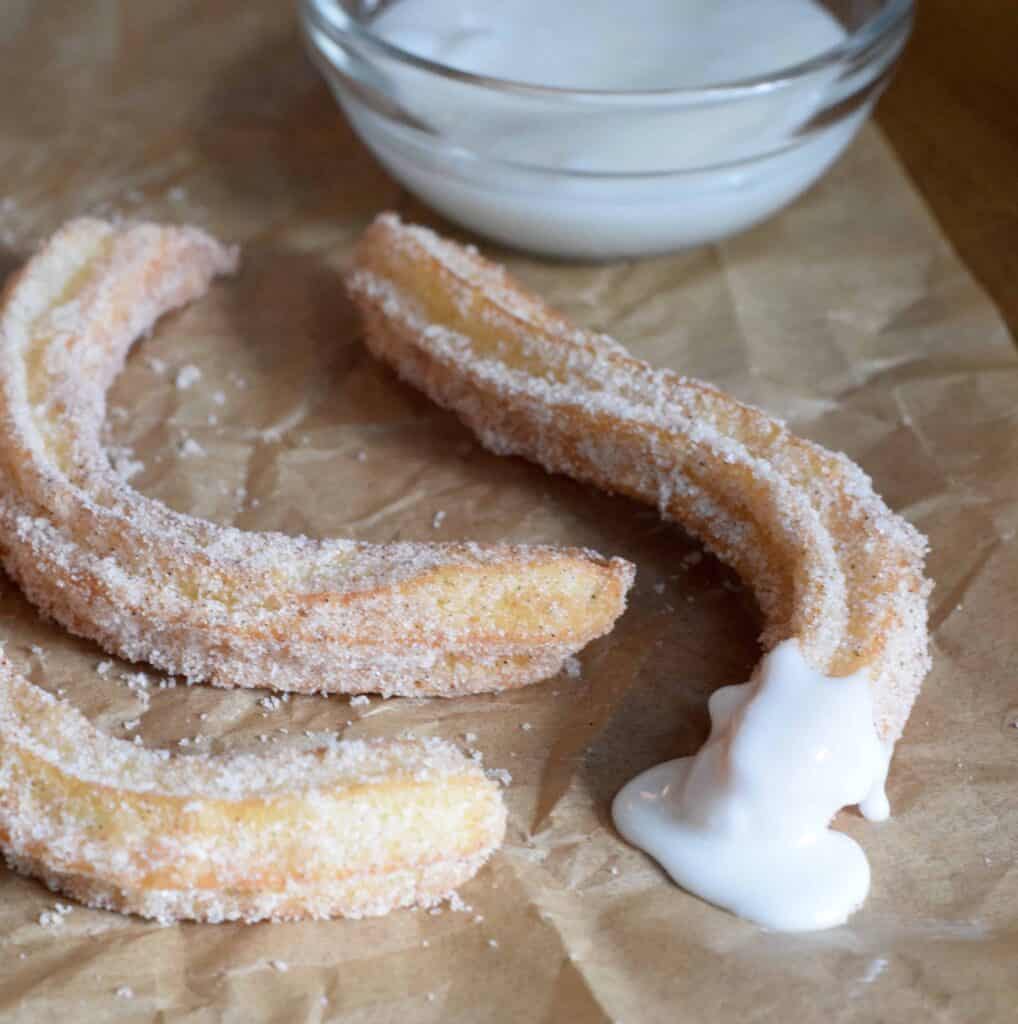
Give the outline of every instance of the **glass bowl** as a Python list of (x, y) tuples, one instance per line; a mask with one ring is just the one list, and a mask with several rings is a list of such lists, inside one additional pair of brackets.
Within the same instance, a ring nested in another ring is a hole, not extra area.
[(800, 195), (830, 167), (859, 129), (888, 80), (910, 32), (913, 0), (827, 0), (822, 5), (844, 28), (842, 41), (811, 59), (756, 77), (689, 88), (615, 91), (536, 85), (461, 70), (400, 48), (373, 31), (372, 22), (396, 0), (301, 0), (301, 20), (309, 51), (361, 139), (397, 180), (448, 218), (501, 243), (559, 257), (598, 259), (638, 256), (692, 246), (731, 235), (767, 217)]

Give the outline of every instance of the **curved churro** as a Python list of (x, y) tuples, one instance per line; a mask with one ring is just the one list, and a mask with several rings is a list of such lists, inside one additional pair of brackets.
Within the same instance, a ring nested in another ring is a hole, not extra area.
[(853, 840), (826, 827), (840, 808), (857, 803), (865, 816), (877, 820), (890, 813), (883, 787), (890, 758), (929, 665), (926, 628), (925, 539), (881, 502), (864, 473), (847, 458), (795, 437), (777, 421), (711, 387), (641, 363), (608, 338), (578, 330), (476, 254), (384, 214), (369, 229), (359, 245), (348, 287), (363, 315), (369, 348), (439, 403), (456, 411), (490, 448), (655, 505), (665, 517), (681, 522), (752, 585), (765, 616), (764, 656), (749, 682), (716, 690), (710, 699), (711, 734), (698, 754), (649, 769), (625, 786), (615, 798), (612, 815), (622, 835), (654, 856), (683, 887), (772, 929), (822, 929), (840, 923), (864, 902), (871, 876), (866, 856)]
[(925, 602), (929, 587), (921, 572), (926, 541), (881, 501), (863, 472), (848, 459), (795, 436), (775, 420), (706, 384), (640, 363), (609, 338), (580, 330), (517, 286), (504, 270), (422, 228), (404, 225), (393, 215), (381, 215), (362, 238), (347, 286), (363, 314), (368, 347), (440, 404), (455, 410), (491, 450), (528, 457), (545, 467), (657, 506), (664, 515), (683, 524), (751, 585), (765, 615), (764, 648), (794, 636), (811, 666), (832, 676), (845, 676), (864, 667), (871, 673), (876, 731), (887, 741), (899, 737), (928, 665)]
[(73, 632), (90, 638), (120, 656), (217, 685), (264, 686), (285, 690), (451, 695), (522, 685), (555, 673), (566, 656), (608, 630), (623, 608), (633, 569), (621, 560), (606, 561), (589, 552), (530, 547), (397, 543), (382, 545), (247, 533), (180, 514), (135, 492), (113, 471), (99, 441), (107, 389), (132, 343), (164, 313), (202, 294), (214, 276), (235, 269), (236, 254), (195, 229), (144, 225), (121, 227), (85, 219), (67, 225), (42, 248), (8, 287), (0, 316), (0, 538), (4, 565), (34, 603)]
[(473, 875), (502, 839), (506, 812), (496, 784), (451, 745), (440, 741), (363, 742), (320, 737), (305, 751), (263, 751), (253, 754), (173, 756), (101, 734), (72, 707), (23, 679), (0, 653), (0, 841), (10, 867), (40, 877), (50, 886), (90, 905), (162, 920), (245, 921), (377, 915), (399, 906), (434, 904)]

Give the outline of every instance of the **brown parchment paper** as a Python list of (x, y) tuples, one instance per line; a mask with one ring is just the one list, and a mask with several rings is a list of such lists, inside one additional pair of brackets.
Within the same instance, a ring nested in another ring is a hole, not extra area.
[[(160, 3), (7, 0), (0, 11), (0, 235), (5, 270), (69, 215), (94, 212), (194, 222), (245, 245), (243, 273), (142, 341), (110, 396), (109, 444), (140, 489), (179, 508), (235, 525), (378, 540), (459, 538), (579, 543), (634, 559), (640, 571), (630, 610), (612, 635), (583, 652), (581, 679), (557, 678), (513, 695), (442, 702), (294, 698), (274, 712), (258, 704), (264, 693), (163, 686), (157, 672), (118, 662), (101, 678), (102, 651), (43, 622), (9, 583), (1, 584), (0, 640), (35, 682), (65, 695), (107, 729), (163, 746), (201, 735), (206, 748), (279, 742), (307, 727), (361, 736), (410, 730), (456, 738), (474, 732), (488, 764), (509, 769), (511, 821), (506, 846), (462, 893), (470, 911), (402, 912), (377, 920), (270, 926), (159, 926), (76, 907), (55, 926), (38, 923), (56, 899), (33, 880), (0, 874), (0, 1017), (7, 1021), (556, 1022), (1015, 1020), (1018, 989), (1016, 616), (1018, 612), (1018, 359), (997, 315), (941, 237), (877, 133), (869, 129), (824, 182), (775, 221), (723, 245), (652, 261), (595, 267), (551, 264), (490, 250), (577, 320), (616, 335), (644, 358), (716, 381), (860, 461), (889, 500), (932, 537), (934, 666), (890, 772), (893, 820), (877, 827), (846, 811), (837, 823), (866, 846), (875, 874), (870, 901), (846, 926), (815, 935), (769, 935), (682, 892), (612, 831), (609, 799), (638, 769), (695, 750), (706, 733), (705, 698), (718, 685), (742, 680), (756, 658), (756, 610), (735, 579), (652, 513), (482, 451), (465, 430), (366, 357), (336, 276), (359, 229), (385, 206), (445, 228), (389, 182), (355, 139), (300, 51), (289, 6), (265, 0)], [(139, 669), (150, 677), (148, 702), (126, 684)], [(194, 365), (201, 377), (178, 387), (178, 371)], [(178, 454), (189, 437), (204, 454)]]

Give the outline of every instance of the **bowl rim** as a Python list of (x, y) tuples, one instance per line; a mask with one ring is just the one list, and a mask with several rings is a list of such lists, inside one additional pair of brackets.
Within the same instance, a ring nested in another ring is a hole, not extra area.
[(768, 73), (698, 86), (633, 90), (598, 89), (545, 85), (466, 71), (433, 59), (417, 55), (379, 36), (344, 10), (340, 0), (300, 0), (300, 18), (339, 43), (349, 39), (363, 46), (366, 50), (443, 78), (484, 89), (533, 97), (601, 101), (660, 101), (667, 98), (682, 99), (717, 100), (773, 91), (827, 68), (838, 66), (876, 47), (903, 28), (908, 29), (915, 12), (915, 0), (888, 0), (838, 44), (806, 60), (797, 62)]

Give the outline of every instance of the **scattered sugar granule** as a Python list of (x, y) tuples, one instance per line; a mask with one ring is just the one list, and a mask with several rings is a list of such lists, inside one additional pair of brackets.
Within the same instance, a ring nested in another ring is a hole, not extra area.
[(521, 729), (526, 732), (532, 731), (533, 727), (532, 723), (528, 722), (524, 722), (521, 726)]
[(49, 910), (43, 912), (39, 915), (38, 922), (42, 927), (55, 927), (62, 924), (64, 917), (70, 914), (73, 908), (69, 905), (58, 902)]
[(36, 644), (32, 644), (29, 649), (32, 655), (41, 660), (45, 660), (46, 652), (42, 647)]
[(432, 522), (432, 527), (435, 529), (439, 529), (446, 517), (446, 512), (444, 510), (440, 510), (435, 513)]
[(865, 984), (872, 984), (884, 971), (888, 965), (888, 959), (879, 957), (872, 960), (869, 964), (861, 980)]
[(135, 458), (132, 448), (125, 446), (107, 446), (107, 454), (115, 473), (124, 481), (128, 481), (144, 470), (145, 466), (143, 461)]
[(458, 893), (454, 891), (449, 898), (448, 903), (450, 910), (454, 912), (469, 912), (473, 908), (463, 900)]
[(165, 372), (167, 368), (167, 364), (164, 360), (154, 356), (148, 356), (145, 361), (151, 370), (157, 374), (161, 374)]
[(125, 985), (126, 986), (121, 986), (116, 989), (115, 994), (117, 998), (126, 999), (134, 999), (134, 992), (130, 987)]
[(147, 708), (151, 698), (148, 692), (150, 681), (147, 675), (143, 672), (137, 672), (135, 673), (128, 673), (123, 676), (123, 681), (128, 688), (142, 703), (145, 708)]
[(202, 376), (201, 370), (196, 366), (192, 364), (187, 364), (179, 369), (175, 378), (175, 385), (178, 390), (187, 390), (200, 380)]
[(279, 972), (284, 973), (289, 970), (289, 966), (286, 961), (275, 959), (277, 960), (270, 960), (269, 963), (270, 967)]
[(140, 726), (140, 718), (133, 718), (135, 719), (128, 720), (123, 723), (123, 727), (125, 730), (132, 731), (136, 729)]
[(493, 949), (497, 949), (499, 944), (497, 940), (493, 938), (489, 938), (487, 941), (488, 946)]
[(168, 200), (175, 203), (184, 201), (187, 197), (188, 193), (185, 187), (177, 185), (170, 188), (166, 194)]
[(477, 734), (472, 732), (466, 732), (463, 737), (465, 742), (470, 744), (475, 743), (478, 738)]
[(183, 457), (196, 457), (205, 455), (205, 450), (199, 443), (189, 436), (179, 445), (178, 450), (179, 455)]
[(370, 698), (365, 695), (355, 695), (350, 698), (349, 704), (354, 707), (363, 706), (370, 704)]
[(508, 787), (512, 781), (512, 776), (510, 772), (501, 768), (495, 768), (486, 770), (487, 777), (499, 782), (504, 786)]
[(610, 869), (610, 874), (613, 876), (618, 876), (621, 870), (616, 866), (613, 865)]
[(478, 924), (483, 923), (484, 919), (483, 915), (478, 913), (474, 915), (473, 919), (473, 923)]
[(579, 678), (582, 673), (582, 664), (578, 658), (574, 656), (568, 656), (563, 663), (563, 668), (566, 674), (570, 678)]
[(212, 393), (211, 398), (214, 403), (219, 406), (223, 406), (226, 401), (226, 396), (224, 391), (220, 390), (217, 390)]
[(257, 703), (268, 712), (273, 712), (277, 711), (282, 707), (284, 702), (279, 696), (268, 695), (259, 699)]
[(113, 666), (113, 662), (109, 660), (100, 661), (96, 666), (96, 672), (101, 677), (105, 677)]
[(361, 463), (366, 462), (367, 458), (367, 454), (365, 450), (361, 450), (356, 453), (355, 457), (357, 461)]
[(435, 992), (427, 992), (427, 1000), (430, 1002), (434, 1002), (436, 998)]

